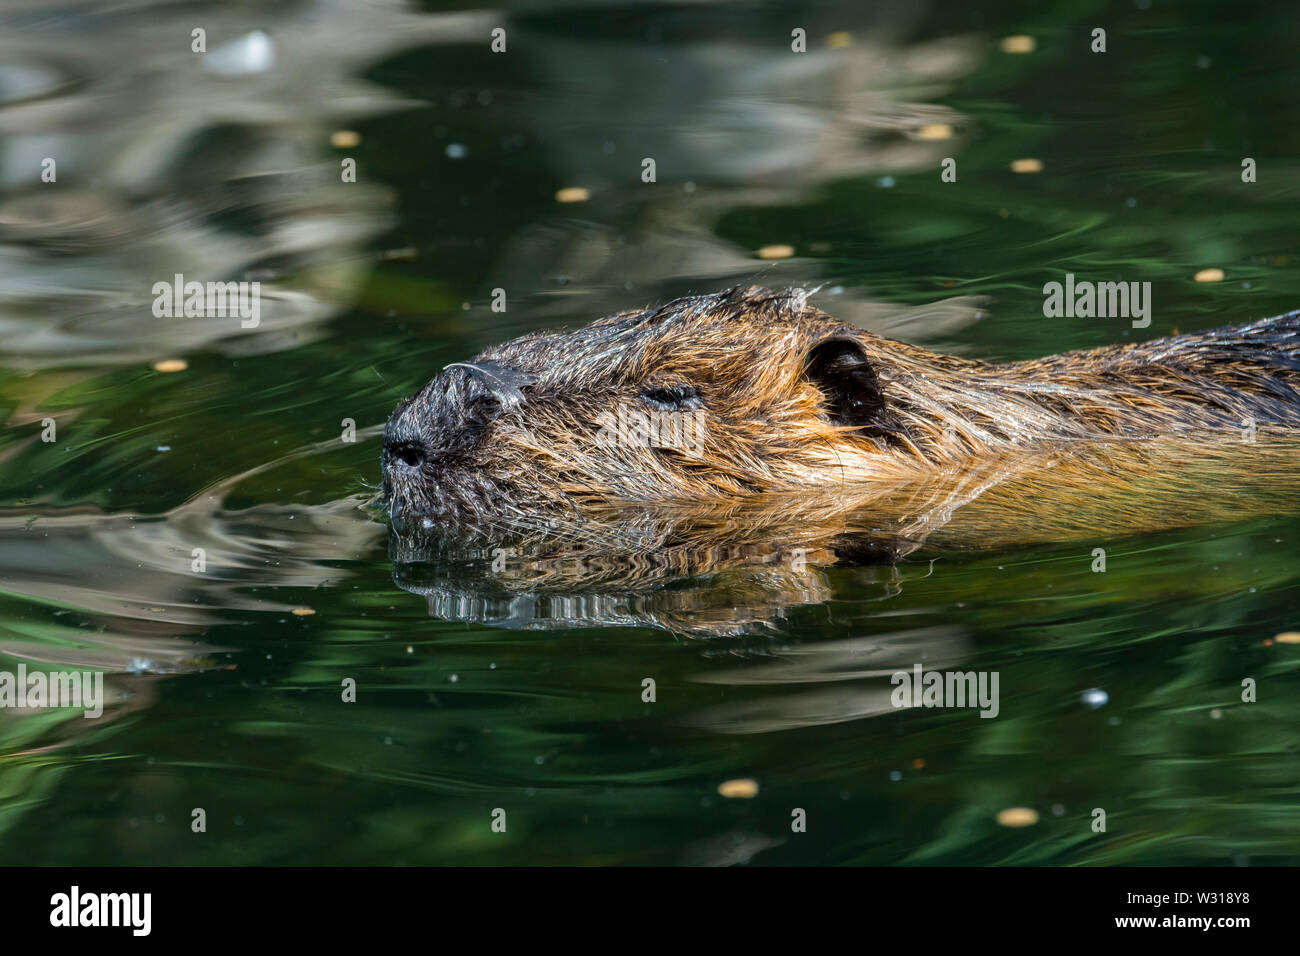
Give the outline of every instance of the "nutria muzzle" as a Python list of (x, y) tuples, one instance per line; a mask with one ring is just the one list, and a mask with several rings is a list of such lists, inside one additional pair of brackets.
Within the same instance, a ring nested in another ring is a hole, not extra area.
[(384, 492), (393, 522), (400, 527), (412, 517), (463, 517), (482, 514), (490, 499), (491, 485), (473, 470), (475, 450), (494, 421), (522, 405), (525, 399), (522, 389), (536, 381), (536, 376), (489, 361), (474, 363), (451, 363), (415, 397), (400, 403), (385, 427), (381, 460)]
[(1300, 313), (1137, 344), (1111, 346), (1016, 363), (994, 364), (945, 355), (875, 336), (808, 306), (806, 292), (750, 288), (676, 300), (658, 308), (615, 315), (571, 331), (532, 333), (450, 366), (395, 411), (384, 433), (384, 491), (394, 520), (424, 519), (500, 527), (509, 522), (571, 520), (620, 504), (723, 508), (757, 496), (790, 495), (830, 513), (862, 498), (859, 490), (943, 477), (1019, 471), (1025, 462), (1170, 438), (1205, 445), (1252, 440), (1257, 430), (1295, 430), (1300, 420)]

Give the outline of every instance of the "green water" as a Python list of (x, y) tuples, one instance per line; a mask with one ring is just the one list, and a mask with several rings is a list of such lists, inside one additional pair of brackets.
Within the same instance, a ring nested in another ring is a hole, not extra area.
[[(213, 6), (205, 16), (210, 58), (229, 42), (248, 73), (224, 76), (189, 50), (195, 12), (177, 4), (142, 10), (18, 0), (0, 17), (0, 669), (104, 671), (106, 713), (0, 710), (0, 864), (811, 864), (1293, 864), (1300, 861), (1300, 646), (1271, 639), (1300, 628), (1295, 515), (1137, 536), (1100, 528), (1095, 541), (912, 557), (897, 566), (819, 568), (798, 587), (712, 576), (518, 594), (481, 566), (406, 568), (390, 559), (388, 528), (360, 506), (379, 483), (377, 426), (436, 370), (510, 336), (745, 282), (821, 287), (814, 302), (836, 316), (933, 348), (1001, 361), (1209, 327), (1300, 308), (1296, 18), (1286, 6), (1195, 3), (859, 4), (585, 5), (402, 13), (390, 2)], [(914, 664), (1000, 674), (1000, 711), (891, 708), (887, 673)], [(1137, 331), (1122, 319), (1044, 319), (1042, 284), (1078, 277), (1153, 283), (1152, 326)], [(155, 318), (152, 285), (175, 276), (263, 281), (261, 324), (248, 330), (232, 318)], [(1037, 811), (1033, 826), (1002, 827), (996, 815), (1015, 806)], [(720, 784), (754, 780), (752, 798), (721, 796)], [(1002, 52), (1011, 35), (1035, 37), (1033, 53)], [(588, 188), (586, 203), (557, 203), (564, 187)], [(792, 258), (758, 259), (758, 248), (793, 245)], [(273, 63), (258, 62), (257, 29), (273, 44)], [(808, 53), (790, 53), (792, 28), (807, 30)], [(339, 182), (342, 159), (356, 159), (357, 183)], [(57, 159), (57, 182), (40, 182), (43, 157)], [(493, 28), (507, 29), (506, 53), (489, 51)], [(1107, 30), (1107, 52), (1089, 52), (1094, 27)], [(1258, 181), (1242, 183), (1242, 158), (1257, 160)], [(940, 181), (942, 159), (956, 159), (957, 182)], [(1010, 172), (1025, 157), (1042, 161), (1040, 173)], [(644, 157), (656, 159), (657, 182), (641, 182)]]

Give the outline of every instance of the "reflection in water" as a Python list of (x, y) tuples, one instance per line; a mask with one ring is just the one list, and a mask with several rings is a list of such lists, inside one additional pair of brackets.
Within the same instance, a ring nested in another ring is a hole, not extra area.
[(788, 644), (779, 626), (792, 608), (829, 602), (836, 596), (822, 568), (885, 561), (889, 565), (862, 569), (855, 578), (857, 602), (896, 597), (908, 576), (891, 562), (960, 550), (1021, 548), (1053, 541), (1091, 540), (1281, 513), (1300, 504), (1300, 477), (1293, 468), (1300, 445), (1291, 437), (1266, 438), (1254, 444), (1217, 440), (1148, 442), (1048, 453), (1012, 461), (969, 463), (934, 480), (899, 486), (846, 486), (821, 499), (805, 493), (689, 510), (624, 511), (558, 523), (485, 546), (459, 545), (444, 538), (395, 533), (390, 543), (396, 585), (425, 597), (431, 617), (511, 628), (562, 629), (580, 626), (644, 626), (695, 638), (735, 638), (750, 633), (770, 636), (761, 652), (781, 658), (734, 672), (708, 672), (702, 680), (732, 686), (827, 685), (814, 691), (770, 692), (743, 703), (712, 707), (688, 719), (693, 725), (727, 733), (762, 733), (897, 713), (886, 677), (920, 662), (928, 668), (960, 664), (965, 652), (954, 627)]
[[(391, 0), (311, 0), (259, 11), (230, 6), (199, 11), (174, 4), (104, 6), (13, 0), (0, 13), (0, 328), (6, 369), (78, 369), (53, 373), (15, 411), (10, 425), (42, 420), (49, 393), (111, 366), (211, 348), (240, 357), (300, 346), (321, 334), (319, 324), (350, 303), (367, 265), (364, 245), (392, 223), (387, 190), (368, 177), (344, 186), (326, 141), (337, 126), (407, 105), (355, 74), (375, 59), (412, 44), (462, 41), (482, 28), (476, 14), (422, 16)], [(356, 503), (345, 500), (318, 509), (267, 504), (230, 512), (220, 485), (161, 515), (140, 511), (107, 513), (93, 506), (0, 512), (0, 577), (7, 599), (46, 609), (35, 622), (0, 630), (0, 659), (107, 671), (110, 706), (103, 721), (81, 722), (56, 711), (6, 727), (0, 748), (17, 753), (32, 736), (85, 735), (154, 699), (154, 676), (202, 671), (227, 647), (201, 639), (206, 630), (240, 612), (289, 610), (289, 606), (244, 596), (248, 582), (322, 586), (339, 576), (316, 562), (321, 540), (344, 546), (340, 523), (356, 530), (355, 545), (376, 530), (348, 517)], [(246, 330), (237, 318), (159, 319), (152, 313), (153, 285), (180, 274), (193, 281), (261, 281), (260, 324)], [(205, 30), (208, 53), (193, 52), (191, 30)], [(190, 569), (196, 547), (211, 565), (202, 575)], [(35, 438), (6, 452), (46, 450)], [(63, 615), (96, 623), (94, 629), (59, 622)], [(61, 428), (86, 411), (58, 415)]]
[[(710, 707), (690, 718), (690, 723), (716, 732), (752, 734), (818, 726), (899, 712), (891, 697), (894, 687), (888, 678), (899, 672), (907, 672), (918, 663), (931, 670), (960, 665), (968, 650), (952, 629), (929, 629), (800, 644), (780, 650), (779, 662), (711, 673), (702, 679), (706, 682), (731, 686), (760, 685), (777, 690), (745, 702)], [(803, 690), (796, 685), (816, 684), (818, 689)], [(794, 692), (783, 692), (780, 688), (795, 684)]]
[[(205, 639), (205, 632), (240, 615), (258, 614), (267, 622), (293, 611), (294, 605), (249, 594), (250, 585), (323, 588), (339, 581), (340, 573), (326, 562), (331, 558), (354, 558), (383, 531), (359, 516), (359, 499), (346, 499), (324, 506), (290, 507), (266, 505), (233, 511), (223, 507), (220, 488), (162, 516), (106, 515), (85, 510), (36, 516), (0, 516), (0, 575), (6, 602), (23, 601), (40, 611), (0, 629), (0, 662), (25, 661), (34, 669), (79, 669), (104, 672), (107, 705), (103, 719), (84, 722), (77, 711), (52, 711), (31, 729), (46, 733), (61, 719), (60, 738), (98, 732), (101, 724), (149, 705), (155, 698), (154, 682), (161, 676), (194, 673), (214, 668), (236, 669), (229, 644)], [(0, 751), (17, 749), (25, 737), (9, 727)], [(33, 715), (8, 711), (3, 715), (29, 721)], [(203, 570), (195, 570), (196, 548), (202, 552)]]
[[(662, 302), (680, 294), (724, 288), (756, 273), (754, 253), (720, 236), (719, 220), (749, 208), (799, 204), (821, 185), (853, 176), (899, 174), (936, 167), (958, 144), (926, 138), (924, 129), (961, 130), (966, 123), (953, 108), (928, 102), (943, 95), (975, 62), (978, 43), (973, 37), (948, 37), (914, 44), (906, 40), (923, 8), (913, 5), (855, 10), (852, 23), (836, 18), (837, 29), (860, 28), (853, 43), (830, 44), (814, 30), (806, 53), (789, 52), (789, 15), (767, 15), (744, 31), (712, 23), (708, 14), (679, 11), (672, 47), (647, 36), (635, 19), (600, 42), (570, 35), (566, 19), (541, 26), (526, 20), (517, 32), (529, 76), (567, 94), (531, 103), (525, 119), (551, 162), (577, 185), (594, 188), (597, 201), (581, 208), (579, 222), (528, 223), (510, 242), (495, 267), (492, 285), (548, 289), (559, 279), (565, 293), (531, 297), (528, 308), (542, 320), (570, 321), (575, 314), (606, 315), (627, 307), (627, 288)], [(921, 332), (972, 322), (975, 312), (970, 297), (958, 297), (953, 304), (927, 307), (920, 314), (880, 303), (837, 303), (837, 315), (879, 331), (919, 317)], [(815, 259), (799, 259), (783, 265), (783, 282), (815, 284), (826, 271)], [(646, 158), (655, 161), (655, 182), (640, 182)]]
[[(368, 176), (343, 185), (339, 162), (326, 148), (331, 128), (406, 104), (354, 74), (375, 58), (413, 44), (464, 40), (482, 27), (476, 15), (416, 16), (394, 0), (311, 0), (261, 12), (226, 6), (198, 12), (181, 5), (102, 8), (21, 1), (0, 11), (0, 188), (0, 328), (8, 367), (36, 368), (73, 362), (135, 362), (206, 346), (246, 355), (298, 346), (320, 332), (313, 327), (349, 303), (368, 263), (363, 245), (391, 224), (387, 191)], [(262, 281), (261, 323), (245, 331), (234, 318), (160, 320), (152, 314), (153, 284), (179, 274), (196, 281)], [(209, 53), (191, 51), (191, 29), (205, 28)], [(55, 159), (56, 183), (41, 182), (44, 158)]]

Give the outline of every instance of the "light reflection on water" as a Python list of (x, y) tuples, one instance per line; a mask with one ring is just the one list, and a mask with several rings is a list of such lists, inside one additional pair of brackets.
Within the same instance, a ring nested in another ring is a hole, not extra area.
[[(0, 20), (0, 514), (0, 671), (24, 663), (105, 669), (113, 703), (103, 721), (0, 712), (0, 860), (72, 863), (1114, 862), (1295, 862), (1294, 645), (1265, 642), (1295, 627), (1294, 519), (1247, 508), (1174, 532), (1144, 491), (1123, 500), (1157, 520), (1129, 531), (998, 540), (999, 517), (976, 518), (961, 547), (903, 551), (901, 564), (814, 562), (797, 573), (768, 557), (793, 543), (754, 519), (710, 545), (739, 560), (603, 566), (574, 580), (543, 561), (519, 580), (489, 570), (490, 554), (412, 561), (364, 507), (378, 478), (376, 425), (435, 369), (510, 335), (743, 281), (819, 285), (822, 308), (878, 332), (995, 359), (1121, 340), (1126, 328), (1043, 323), (1038, 288), (1065, 271), (1156, 282), (1156, 335), (1296, 308), (1294, 196), (1281, 160), (1249, 195), (1223, 184), (1244, 150), (1292, 156), (1290, 23), (1219, 24), (1205, 11), (1117, 15), (1115, 32), (1178, 27), (1154, 62), (1089, 71), (1067, 45), (1078, 16), (1069, 4), (1045, 14), (1035, 56), (1001, 55), (995, 39), (1026, 26), (996, 6), (977, 19), (962, 4), (906, 5), (888, 12), (744, 6), (445, 13), (320, 0), (271, 7), (8, 3)], [(1001, 716), (891, 707), (888, 674), (916, 663), (1002, 673)], [(262, 321), (156, 319), (152, 285), (176, 275), (263, 281)], [(1257, 69), (1210, 78), (1251, 109), (1206, 106), (1203, 72), (1249, 33)], [(188, 838), (188, 809), (205, 804), (238, 838), (199, 849)], [(1013, 834), (993, 822), (1001, 808), (1038, 806), (1041, 823)], [(753, 801), (720, 798), (717, 784), (742, 775), (760, 783)], [(511, 838), (494, 842), (484, 821), (492, 806), (511, 807)], [(1224, 265), (1229, 281), (1201, 289), (1187, 279), (1205, 265)], [(792, 21), (808, 25), (809, 53), (787, 56)], [(1044, 173), (1015, 177), (1008, 162), (1041, 155)], [(1108, 836), (1084, 830), (1096, 805), (1112, 813)], [(485, 38), (505, 25), (511, 52), (494, 60)], [(1261, 682), (1260, 703), (1237, 703), (1243, 674)], [(961, 190), (936, 176), (943, 157), (957, 157)], [(809, 809), (810, 833), (787, 832), (793, 806)], [(791, 243), (790, 259), (758, 260), (755, 249)], [(582, 205), (553, 201), (569, 185), (591, 191)], [(200, 19), (209, 39), (206, 60), (189, 49)], [(358, 703), (339, 703), (341, 678), (358, 680)], [(1099, 710), (1078, 701), (1090, 686), (1110, 694)], [(1093, 113), (1104, 108), (1118, 133), (1099, 137)], [(189, 368), (167, 376), (149, 365), (174, 356)], [(1108, 572), (1090, 572), (1095, 544), (1108, 548)], [(486, 306), (495, 287), (509, 290), (506, 314)], [(358, 182), (338, 180), (343, 157), (357, 159)], [(639, 181), (643, 157), (655, 157), (658, 182)], [(44, 157), (57, 158), (57, 182), (39, 181)], [(343, 418), (358, 423), (358, 442), (340, 442)], [(43, 419), (57, 421), (59, 441), (40, 441)], [(1200, 123), (1234, 111), (1240, 129)]]

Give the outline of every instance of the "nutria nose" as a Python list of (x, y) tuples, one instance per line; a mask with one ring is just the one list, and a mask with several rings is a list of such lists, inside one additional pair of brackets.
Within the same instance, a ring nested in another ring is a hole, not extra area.
[(419, 470), (427, 458), (425, 448), (419, 442), (409, 441), (397, 441), (386, 444), (386, 450), (390, 461), (397, 463), (409, 470)]

